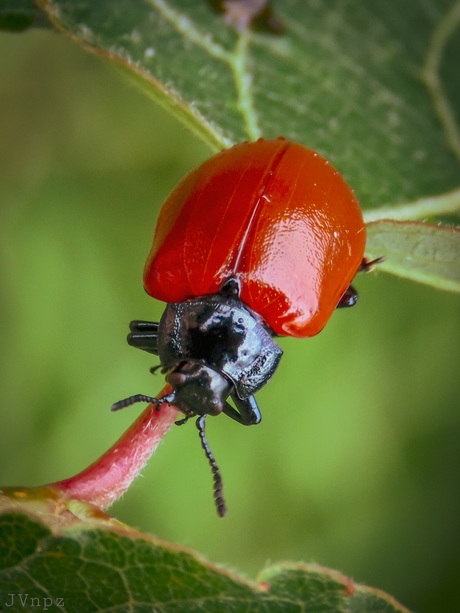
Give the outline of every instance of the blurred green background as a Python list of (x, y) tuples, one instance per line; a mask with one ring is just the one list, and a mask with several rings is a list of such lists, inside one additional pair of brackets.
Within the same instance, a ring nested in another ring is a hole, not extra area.
[[(223, 472), (229, 515), (223, 521), (214, 514), (210, 473), (193, 426), (173, 429), (133, 487), (111, 510), (115, 516), (141, 529), (193, 548), (212, 560), (254, 577), (264, 565), (281, 560), (314, 561), (340, 570), (357, 580), (386, 590), (419, 613), (453, 612), (460, 609), (458, 592), (460, 529), (460, 413), (459, 408), (460, 296), (440, 292), (375, 272), (356, 281), (362, 298), (356, 308), (336, 313), (325, 330), (312, 340), (280, 340), (285, 355), (274, 380), (257, 396), (265, 418), (258, 428), (243, 428), (225, 417), (208, 421), (208, 438)], [(139, 414), (141, 406), (112, 415), (109, 410), (113, 401), (137, 392), (155, 394), (163, 383), (148, 373), (155, 358), (127, 346), (125, 338), (130, 319), (158, 319), (163, 307), (142, 292), (142, 271), (161, 202), (182, 175), (210, 154), (209, 149), (168, 115), (130, 86), (113, 68), (49, 31), (0, 36), (1, 106), (0, 168), (1, 222), (1, 368), (0, 483), (4, 485), (38, 485), (74, 475), (103, 453)]]

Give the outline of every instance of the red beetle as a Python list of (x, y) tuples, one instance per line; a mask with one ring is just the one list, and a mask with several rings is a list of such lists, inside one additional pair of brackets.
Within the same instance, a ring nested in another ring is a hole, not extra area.
[(185, 419), (196, 415), (202, 442), (213, 469), (218, 510), (223, 515), (225, 511), (219, 474), (204, 437), (205, 415), (225, 413), (244, 425), (259, 423), (261, 416), (253, 394), (265, 384), (275, 371), (282, 354), (272, 336), (310, 337), (320, 332), (336, 307), (355, 305), (357, 294), (350, 284), (357, 272), (368, 265), (363, 260), (366, 236), (362, 214), (356, 197), (337, 170), (318, 154), (297, 143), (279, 138), (239, 144), (214, 156), (186, 176), (167, 198), (160, 213), (151, 250), (144, 271), (144, 287), (151, 296), (168, 303), (160, 322), (133, 321), (128, 341), (132, 345), (158, 355), (172, 392), (163, 398), (136, 395), (114, 404), (115, 411), (135, 402), (174, 403), (185, 415)]

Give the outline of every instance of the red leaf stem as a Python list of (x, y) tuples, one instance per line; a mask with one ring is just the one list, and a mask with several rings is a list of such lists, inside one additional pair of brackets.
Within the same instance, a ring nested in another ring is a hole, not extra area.
[[(134, 423), (106, 453), (84, 470), (71, 478), (54, 483), (52, 487), (64, 493), (67, 497), (84, 501), (104, 509), (111, 505), (126, 491), (145, 465), (166, 433), (178, 418), (178, 409), (172, 405), (164, 404), (159, 406), (150, 404)], [(166, 394), (171, 390), (167, 387), (160, 392), (159, 397)]]

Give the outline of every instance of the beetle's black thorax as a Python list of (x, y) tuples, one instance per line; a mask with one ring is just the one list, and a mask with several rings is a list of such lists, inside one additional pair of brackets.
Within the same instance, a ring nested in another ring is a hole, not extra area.
[(243, 399), (254, 393), (266, 383), (278, 365), (282, 352), (273, 340), (268, 330), (243, 304), (239, 299), (220, 294), (216, 294), (197, 298), (182, 302), (168, 304), (160, 322), (158, 330), (158, 352), (162, 366), (169, 370), (174, 368), (182, 362), (198, 361), (223, 375), (232, 383), (238, 396)]

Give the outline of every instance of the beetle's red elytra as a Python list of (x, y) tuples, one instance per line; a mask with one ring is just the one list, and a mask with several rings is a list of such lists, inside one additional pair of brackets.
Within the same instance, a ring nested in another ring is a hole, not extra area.
[(362, 214), (356, 197), (337, 170), (317, 153), (299, 144), (279, 138), (239, 144), (214, 156), (184, 178), (165, 201), (159, 217), (152, 248), (145, 267), (144, 280), (145, 289), (151, 296), (166, 302), (179, 302), (191, 297), (217, 293), (228, 277), (235, 277), (240, 281), (242, 302), (259, 314), (275, 334), (310, 338), (324, 327), (359, 268), (363, 259), (366, 236)]

